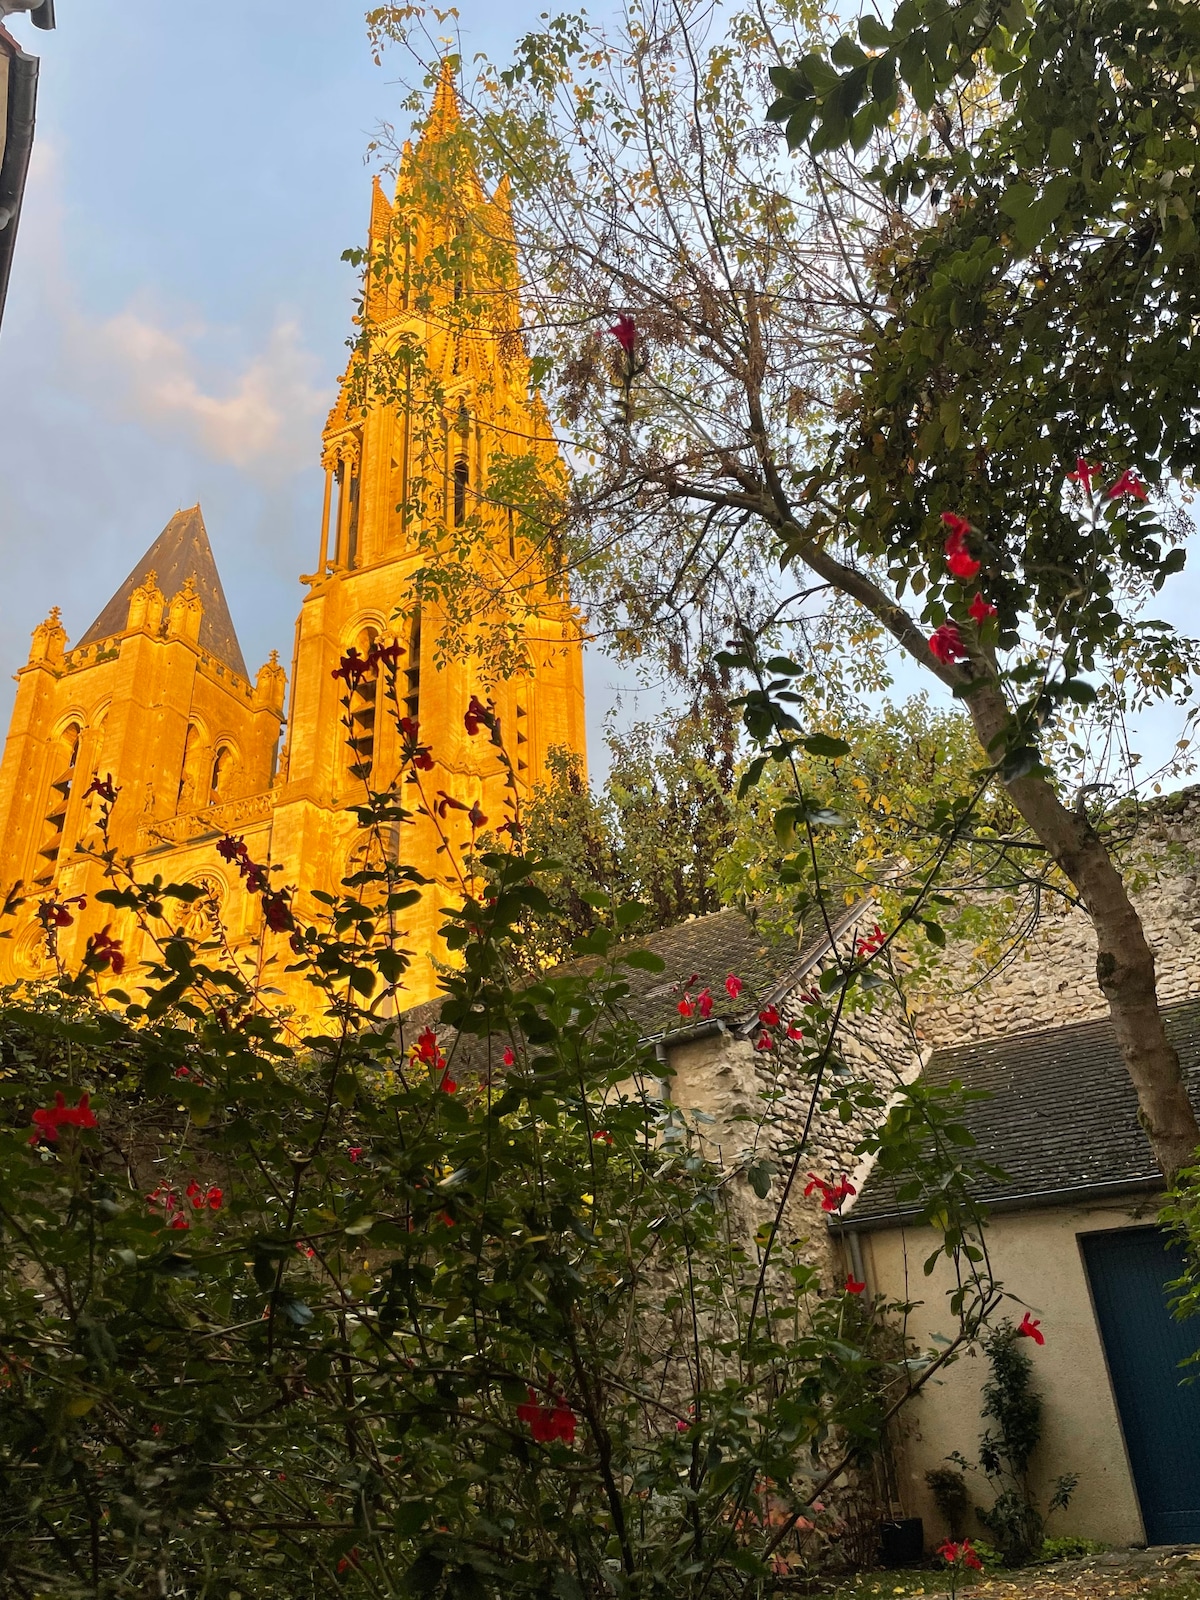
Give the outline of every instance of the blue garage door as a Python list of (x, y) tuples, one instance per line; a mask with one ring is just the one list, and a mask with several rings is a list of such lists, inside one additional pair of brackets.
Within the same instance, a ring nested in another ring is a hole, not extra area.
[(1200, 1541), (1200, 1364), (1181, 1370), (1179, 1364), (1200, 1347), (1200, 1317), (1179, 1323), (1169, 1314), (1164, 1286), (1183, 1271), (1182, 1253), (1156, 1228), (1140, 1228), (1111, 1233), (1087, 1233), (1080, 1238), (1149, 1544)]

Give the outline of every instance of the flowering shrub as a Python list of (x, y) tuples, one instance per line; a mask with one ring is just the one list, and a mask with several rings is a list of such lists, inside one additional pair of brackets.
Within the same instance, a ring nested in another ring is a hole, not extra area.
[[(0, 1302), (8, 1377), (0, 1394), (0, 1455), (11, 1468), (0, 1524), (13, 1592), (197, 1595), (198, 1600), (283, 1600), (318, 1592), (539, 1596), (691, 1595), (700, 1580), (728, 1589), (779, 1574), (838, 1523), (830, 1487), (879, 1444), (887, 1420), (977, 1327), (996, 1290), (962, 1258), (972, 1288), (952, 1350), (918, 1357), (883, 1328), (889, 1309), (854, 1278), (829, 1282), (777, 1237), (787, 1192), (755, 1244), (682, 1115), (656, 1092), (661, 1068), (624, 1012), (629, 970), (663, 965), (622, 938), (638, 910), (616, 905), (582, 943), (588, 962), (523, 980), (517, 946), (544, 899), (514, 811), (513, 848), (460, 855), (446, 938), (461, 965), (445, 977), (440, 1017), (411, 1025), (402, 1014), (406, 908), (417, 896), (394, 858), (350, 875), (324, 926), (295, 918), (290, 896), (236, 837), (216, 843), (253, 895), (288, 908), (293, 958), (324, 1000), (326, 1030), (302, 1035), (238, 966), (193, 940), (171, 910), (196, 898), (190, 887), (111, 878), (98, 897), (158, 952), (114, 989), (116, 936), (37, 993), (8, 999), (0, 1031), (19, 1073), (5, 1081), (9, 1128), (0, 1138)], [(838, 993), (806, 997), (803, 1029), (769, 1002), (756, 1007), (768, 1043), (808, 1052), (815, 1105), (837, 1028)], [(944, 1225), (961, 1232), (963, 1160), (929, 1185)], [(368, 828), (404, 820), (398, 794), (371, 792), (355, 810)], [(832, 1213), (855, 1191), (846, 1176), (809, 1174), (809, 1188)], [(405, 777), (424, 771), (415, 727), (405, 747)], [(706, 1016), (713, 994), (692, 982), (687, 1003)], [(342, 663), (347, 684), (369, 669), (366, 657)], [(803, 1136), (787, 1152), (796, 1172), (805, 1164)], [(467, 714), (498, 739), (478, 701)], [(51, 942), (59, 913), (41, 919)]]

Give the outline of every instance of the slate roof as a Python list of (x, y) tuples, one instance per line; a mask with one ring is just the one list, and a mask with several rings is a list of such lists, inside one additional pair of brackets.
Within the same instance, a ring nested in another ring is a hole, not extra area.
[[(738, 909), (727, 909), (690, 920), (631, 941), (632, 947), (654, 951), (667, 963), (661, 974), (623, 967), (620, 972), (631, 990), (624, 1005), (644, 1041), (708, 1030), (721, 1023), (731, 1028), (750, 1026), (761, 1004), (778, 999), (801, 981), (828, 947), (829, 941), (824, 925), (799, 943), (790, 937), (766, 934)], [(692, 1019), (681, 1019), (677, 1009), (681, 992), (694, 976), (690, 989), (693, 998), (707, 986), (715, 1002), (708, 1024), (702, 1024), (697, 1013)], [(440, 997), (406, 1013), (405, 1024), (420, 1026), (436, 1022), (442, 1005)], [(738, 1002), (731, 1001), (723, 984), (731, 971), (743, 980), (744, 990)], [(861, 914), (861, 906), (852, 907), (831, 925), (836, 938)], [(557, 972), (585, 971), (595, 963), (579, 961), (557, 968)]]
[(90, 644), (119, 634), (126, 629), (130, 598), (152, 569), (156, 573), (158, 586), (169, 601), (190, 576), (203, 605), (199, 637), (200, 647), (245, 678), (249, 676), (228, 608), (199, 504), (176, 513), (158, 536), (77, 644)]
[[(991, 1098), (967, 1105), (961, 1119), (976, 1137), (977, 1153), (1006, 1172), (1007, 1182), (980, 1180), (975, 1193), (982, 1202), (1004, 1209), (1065, 1202), (1076, 1195), (1160, 1189), (1162, 1180), (1137, 1117), (1137, 1098), (1121, 1059), (1109, 1020), (1102, 1020), (1002, 1037), (935, 1052), (922, 1075), (925, 1082), (943, 1085), (958, 1080), (965, 1088), (986, 1090)], [(897, 1206), (894, 1177), (876, 1169), (869, 1175), (857, 1199), (840, 1220), (838, 1227), (890, 1226), (917, 1209)], [(1200, 1110), (1200, 1000), (1163, 1008), (1167, 1033), (1178, 1050), (1193, 1100)]]

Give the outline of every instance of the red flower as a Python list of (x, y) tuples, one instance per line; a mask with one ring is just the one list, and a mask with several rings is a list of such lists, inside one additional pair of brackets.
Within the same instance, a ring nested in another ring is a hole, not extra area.
[(810, 1171), (807, 1175), (809, 1180), (804, 1191), (805, 1197), (809, 1197), (819, 1190), (822, 1196), (822, 1209), (831, 1213), (838, 1210), (845, 1199), (857, 1192), (844, 1174), (838, 1182), (824, 1180)]
[(102, 781), (98, 774), (94, 774), (89, 786), (84, 793), (85, 799), (94, 794), (100, 796), (103, 802), (110, 805), (115, 802), (118, 792), (113, 783), (112, 773), (108, 773)]
[(352, 1568), (358, 1568), (360, 1563), (360, 1556), (358, 1548), (354, 1547), (348, 1554), (339, 1559), (336, 1570), (339, 1575)]
[(172, 1216), (168, 1223), (168, 1227), (173, 1230), (189, 1230), (190, 1224), (184, 1213), (179, 1212)]
[(502, 1056), (502, 1061), (505, 1066), (510, 1067), (515, 1064), (515, 1055), (511, 1047), (506, 1047)]
[(973, 529), (969, 520), (954, 512), (942, 512), (940, 521), (950, 530), (950, 537), (962, 540)]
[(75, 904), (82, 910), (86, 905), (86, 896), (80, 895), (67, 898), (60, 902), (50, 898), (40, 902), (37, 914), (38, 919), (47, 931), (52, 927), (63, 927), (71, 925), (75, 919), (67, 908)]
[(443, 1074), (439, 1087), (444, 1093), (453, 1094), (457, 1092), (458, 1082), (447, 1073)]
[(613, 1146), (613, 1139), (611, 1134), (605, 1130), (598, 1130), (593, 1135), (593, 1142), (602, 1142), (609, 1146)]
[(1040, 1328), (1040, 1319), (1033, 1319), (1028, 1311), (1024, 1315), (1022, 1322), (1016, 1331), (1017, 1336), (1031, 1337), (1038, 1346), (1044, 1345), (1045, 1337)]
[(685, 1433), (690, 1430), (691, 1423), (683, 1419), (676, 1421), (676, 1431), (679, 1433)]
[(51, 1142), (57, 1141), (62, 1126), (97, 1127), (96, 1117), (90, 1108), (88, 1092), (83, 1093), (77, 1105), (73, 1107), (67, 1106), (62, 1091), (57, 1091), (54, 1106), (36, 1109), (32, 1114), (31, 1120), (35, 1130), (28, 1142), (33, 1145), (43, 1138)]
[(607, 330), (615, 338), (622, 349), (627, 354), (632, 354), (636, 344), (637, 336), (637, 328), (633, 317), (626, 313), (620, 313), (616, 323)]
[(968, 1538), (958, 1543), (946, 1539), (936, 1552), (950, 1565), (960, 1564), (964, 1567), (982, 1571), (982, 1562)]
[(761, 1052), (770, 1051), (773, 1047), (773, 1042), (771, 1034), (764, 1028), (754, 1042), (754, 1049)]
[(243, 838), (236, 839), (227, 835), (218, 841), (215, 848), (220, 857), (229, 862), (238, 862), (248, 860), (248, 849)]
[(264, 917), (268, 928), (274, 932), (292, 932), (295, 928), (295, 923), (288, 901), (288, 891), (280, 890), (270, 894), (264, 894), (262, 901)]
[(313, 1259), (315, 1256), (315, 1250), (305, 1240), (297, 1240), (295, 1246), (296, 1250), (302, 1254), (308, 1259)]
[(804, 1037), (804, 1031), (794, 1022), (790, 1022), (787, 1029), (787, 1036), (789, 1040), (796, 1041), (801, 1041)]
[(472, 736), (476, 735), (481, 725), (491, 729), (494, 723), (494, 712), (480, 701), (477, 696), (472, 695), (466, 712), (464, 716), (464, 723), (467, 733)]
[(353, 1163), (357, 1163), (360, 1159), (363, 1152), (363, 1147), (359, 1146), (350, 1146), (347, 1150), (348, 1159)]
[(445, 818), (449, 810), (466, 811), (470, 809), (466, 804), (451, 797), (444, 791), (437, 791), (438, 799), (435, 809), (440, 817)]
[(206, 1209), (219, 1210), (223, 1202), (223, 1192), (218, 1186), (212, 1186), (205, 1192), (194, 1178), (189, 1183), (185, 1192), (193, 1208), (199, 1210)]
[(948, 569), (953, 576), (966, 582), (978, 575), (982, 564), (971, 555), (965, 543), (959, 535), (953, 535), (946, 541), (945, 550)]
[(707, 1019), (711, 1014), (713, 1007), (713, 1000), (710, 989), (706, 987), (697, 998), (696, 1005), (702, 1019)]
[(516, 1407), (518, 1420), (529, 1425), (534, 1441), (540, 1443), (549, 1443), (559, 1439), (568, 1444), (574, 1443), (577, 1421), (574, 1413), (564, 1400), (558, 1400), (551, 1404), (541, 1404), (534, 1388), (528, 1387), (528, 1401)]
[(1090, 463), (1082, 456), (1077, 459), (1075, 471), (1067, 474), (1067, 480), (1080, 484), (1086, 494), (1090, 499), (1092, 491), (1092, 476), (1102, 471), (1102, 463)]
[(966, 659), (967, 655), (958, 629), (953, 623), (946, 623), (937, 628), (929, 639), (929, 647), (935, 658), (944, 664), (952, 664)]
[(851, 1294), (858, 1295), (864, 1292), (866, 1285), (865, 1281), (856, 1280), (852, 1273), (847, 1275), (845, 1283), (845, 1291)]
[(693, 1015), (695, 1008), (690, 996), (685, 994), (677, 1004), (677, 1010), (679, 1015), (684, 1018), (689, 1018)]
[(125, 957), (121, 950), (121, 941), (110, 937), (107, 924), (104, 929), (90, 936), (87, 945), (87, 956), (92, 958), (98, 968), (109, 966), (115, 975), (119, 975), (124, 971)]
[(445, 1067), (445, 1060), (440, 1051), (436, 1033), (431, 1027), (426, 1027), (419, 1036), (413, 1048), (414, 1058), (437, 1068)]
[(399, 657), (406, 653), (398, 642), (394, 640), (389, 644), (384, 646), (372, 646), (371, 654), (375, 656), (379, 661), (390, 667), (394, 668), (398, 663)]
[(780, 1015), (777, 1009), (774, 1005), (769, 1005), (759, 1013), (759, 1019), (766, 1027), (777, 1027), (780, 1021)]
[(727, 976), (724, 987), (732, 1001), (737, 999), (743, 987), (742, 980), (731, 972)]
[(982, 627), (987, 621), (997, 615), (997, 608), (984, 600), (981, 593), (977, 593), (968, 609), (970, 615), (978, 627)]
[(478, 829), (486, 825), (488, 819), (479, 806), (478, 801), (472, 804), (468, 814), (468, 819), (473, 829)]
[(342, 657), (339, 665), (330, 675), (335, 679), (343, 679), (348, 687), (353, 687), (374, 668), (374, 656), (361, 657), (356, 647), (351, 646)]
[(1121, 476), (1107, 491), (1108, 498), (1113, 499), (1128, 495), (1138, 501), (1144, 501), (1147, 497), (1147, 490), (1133, 471), (1127, 469)]
[(861, 937), (856, 935), (856, 944), (859, 954), (866, 956), (872, 955), (880, 949), (887, 940), (879, 923), (875, 923), (869, 936)]
[(967, 535), (973, 530), (968, 520), (954, 513), (943, 513), (941, 520), (951, 530), (944, 546), (948, 567), (952, 575), (965, 581), (976, 576), (980, 569), (980, 564), (971, 554), (967, 544)]

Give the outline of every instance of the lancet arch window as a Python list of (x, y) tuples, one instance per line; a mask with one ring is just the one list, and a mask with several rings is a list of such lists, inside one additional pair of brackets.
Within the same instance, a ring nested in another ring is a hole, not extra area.
[(469, 481), (469, 464), (465, 456), (461, 455), (455, 459), (453, 471), (453, 522), (455, 527), (460, 527), (465, 522)]
[(210, 775), (210, 799), (212, 803), (229, 798), (231, 785), (236, 761), (234, 752), (228, 744), (221, 743), (217, 748), (213, 757)]
[(422, 631), (420, 607), (413, 612), (409, 622), (406, 660), (407, 664), (404, 675), (406, 689), (404, 702), (406, 715), (416, 722), (420, 716), (420, 692)]
[(82, 734), (81, 721), (71, 719), (59, 732), (51, 752), (52, 775), (48, 796), (43, 841), (39, 849), (36, 881), (40, 884), (48, 883), (52, 878), (60, 856), (66, 817), (75, 777)]

